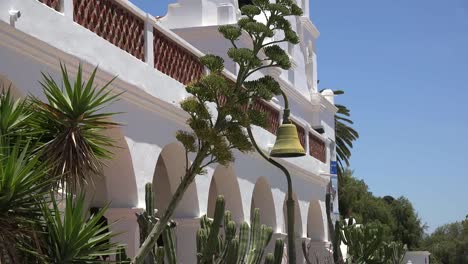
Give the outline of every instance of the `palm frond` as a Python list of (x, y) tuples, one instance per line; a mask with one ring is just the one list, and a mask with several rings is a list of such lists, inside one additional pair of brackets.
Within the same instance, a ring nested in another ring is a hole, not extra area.
[(34, 126), (42, 135), (44, 157), (55, 162), (54, 175), (60, 176), (60, 184), (67, 187), (71, 191), (77, 191), (84, 183), (93, 182), (93, 176), (101, 174), (104, 160), (111, 157), (110, 147), (114, 147), (114, 140), (104, 134), (104, 130), (121, 125), (109, 120), (118, 113), (110, 112), (104, 112), (103, 109), (118, 100), (119, 94), (114, 94), (108, 88), (112, 80), (99, 89), (94, 84), (97, 69), (96, 67), (86, 82), (83, 78), (81, 64), (73, 82), (65, 65), (61, 64), (62, 82), (62, 87), (49, 75), (44, 74), (41, 83), (47, 102), (42, 101), (35, 97), (31, 98), (34, 111)]
[[(351, 150), (353, 146), (353, 142), (359, 138), (359, 133), (353, 128), (349, 125), (355, 124), (350, 118), (351, 114), (349, 109), (345, 105), (336, 104), (335, 106), (339, 109), (335, 115), (336, 147), (337, 160), (338, 168), (338, 176), (340, 177), (345, 170), (345, 165), (347, 168), (350, 164), (349, 160), (351, 156)], [(335, 95), (344, 94), (344, 91), (338, 90), (339, 91), (334, 91)]]
[(46, 225), (45, 244), (44, 249), (50, 263), (103, 263), (102, 256), (114, 255), (119, 252), (121, 245), (110, 242), (110, 239), (116, 235), (109, 231), (110, 225), (102, 222), (107, 206), (91, 216), (87, 219), (87, 209), (84, 193), (80, 193), (75, 197), (67, 192), (65, 199), (65, 207), (62, 211), (53, 195), (51, 204), (45, 202), (42, 206), (42, 211)]
[(6, 258), (11, 263), (25, 263), (20, 261), (24, 251), (20, 249), (35, 251), (28, 248), (32, 241), (36, 240), (36, 230), (42, 214), (40, 209), (40, 205), (43, 198), (48, 192), (53, 182), (47, 175), (50, 169), (45, 163), (41, 163), (38, 155), (31, 151), (33, 148), (28, 145), (18, 144), (10, 148), (3, 146), (0, 149), (0, 253), (0, 262), (6, 262)]

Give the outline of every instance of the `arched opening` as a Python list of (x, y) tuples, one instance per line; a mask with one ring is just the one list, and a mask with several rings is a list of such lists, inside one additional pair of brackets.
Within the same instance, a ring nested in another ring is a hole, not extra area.
[(308, 215), (307, 220), (307, 234), (309, 238), (314, 241), (326, 241), (326, 232), (325, 228), (326, 220), (326, 216), (324, 215), (320, 201), (314, 200), (309, 203)]
[(103, 134), (113, 139), (114, 146), (109, 149), (111, 151), (112, 155), (110, 159), (104, 161), (105, 164), (103, 168), (101, 176), (96, 176), (85, 188), (90, 207), (95, 207), (100, 208), (108, 204), (112, 208), (131, 208), (137, 206), (138, 200), (137, 188), (133, 165), (129, 149), (121, 128), (119, 127), (110, 127)]
[[(167, 208), (172, 197), (180, 183), (180, 179), (185, 175), (185, 151), (183, 147), (180, 143), (176, 142), (166, 145), (163, 149), (160, 154), (157, 161), (152, 184), (153, 184), (154, 198), (155, 209), (158, 209), (158, 215), (162, 216)], [(190, 184), (190, 185), (181, 200), (176, 209), (173, 216), (175, 218), (190, 218), (199, 216), (198, 196), (195, 181)]]
[(103, 170), (103, 174), (106, 180), (107, 193), (108, 199), (111, 204), (111, 207), (128, 208), (136, 207), (138, 203), (138, 196), (136, 180), (133, 164), (128, 145), (123, 133), (122, 128), (118, 127), (107, 129), (106, 134), (115, 140), (115, 147), (111, 149), (113, 155), (111, 160), (107, 161), (106, 165)]
[[(295, 203), (294, 205), (294, 209), (295, 225), (294, 224), (295, 230), (295, 235), (298, 237), (302, 237), (303, 233), (302, 226), (302, 221), (301, 214), (298, 201), (297, 196), (294, 192), (293, 195), (293, 199)], [(287, 226), (288, 222), (287, 211), (286, 203), (287, 199), (286, 195), (283, 207), (284, 221), (285, 225), (284, 230), (285, 233), (287, 233)]]
[(256, 207), (260, 209), (260, 220), (261, 224), (264, 224), (273, 228), (273, 230), (276, 230), (276, 218), (275, 207), (270, 185), (265, 177), (260, 177), (257, 181), (254, 188), (253, 193), (251, 204), (251, 215), (253, 215), (253, 211)]
[(233, 218), (237, 223), (241, 223), (244, 219), (243, 211), (242, 202), (239, 185), (234, 171), (231, 166), (226, 167), (221, 165), (219, 165), (215, 170), (210, 184), (208, 202), (207, 214), (210, 218), (214, 216), (214, 211), (215, 207), (216, 199), (218, 195), (223, 195), (225, 199), (225, 209), (231, 211)]

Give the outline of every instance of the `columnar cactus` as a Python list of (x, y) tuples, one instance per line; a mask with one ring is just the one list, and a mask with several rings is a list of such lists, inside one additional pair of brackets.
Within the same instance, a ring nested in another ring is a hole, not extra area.
[[(237, 229), (237, 224), (232, 219), (231, 213), (225, 210), (225, 202), (223, 196), (219, 196), (216, 202), (214, 218), (210, 220), (206, 215), (201, 218), (200, 225), (201, 226), (197, 233), (197, 264), (217, 263), (234, 264), (260, 264), (263, 257), (264, 251), (270, 240), (273, 232), (272, 228), (265, 225), (260, 225), (260, 214), (259, 209), (255, 209), (252, 218), (252, 227), (250, 228), (248, 223), (244, 222), (240, 225), (239, 236), (236, 235)], [(284, 242), (280, 239), (276, 242), (274, 254), (268, 254), (265, 259), (265, 263), (272, 264), (280, 264), (283, 253)], [(224, 217), (224, 236), (219, 234)]]
[[(175, 245), (175, 241), (172, 230), (168, 227), (163, 231), (162, 238), (164, 246), (162, 247), (155, 246), (153, 250), (146, 256), (144, 264), (161, 264), (165, 263), (170, 264), (176, 264), (177, 262), (176, 252)], [(156, 216), (157, 211), (154, 207), (154, 194), (151, 183), (147, 183), (145, 186), (145, 202), (146, 210), (141, 213), (137, 213), (137, 221), (139, 225), (140, 229), (140, 245), (143, 243), (149, 234), (153, 227), (159, 220)], [(168, 262), (164, 262), (165, 259)]]

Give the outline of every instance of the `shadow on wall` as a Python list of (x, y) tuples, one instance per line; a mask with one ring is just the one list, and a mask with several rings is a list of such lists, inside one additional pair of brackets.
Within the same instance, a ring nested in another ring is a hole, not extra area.
[[(153, 189), (155, 193), (155, 206), (158, 211), (158, 215), (162, 216), (179, 184), (181, 177), (183, 177), (185, 173), (185, 151), (182, 145), (178, 141), (165, 146), (161, 152), (157, 161), (153, 179)], [(194, 218), (199, 216), (199, 206), (197, 190), (195, 180), (189, 187), (175, 211), (172, 218)]]
[(91, 207), (102, 207), (109, 203), (111, 208), (129, 208), (136, 207), (138, 203), (138, 198), (136, 180), (133, 164), (128, 146), (123, 133), (122, 129), (118, 127), (108, 129), (105, 133), (105, 135), (109, 136), (115, 140), (115, 147), (110, 150), (113, 154), (111, 159), (106, 162), (106, 165), (103, 169), (103, 176), (96, 179), (94, 183), (87, 186), (88, 199)]
[(277, 229), (276, 218), (276, 214), (274, 202), (271, 187), (268, 182), (268, 180), (264, 177), (260, 177), (257, 181), (254, 188), (252, 197), (251, 206), (251, 215), (253, 215), (253, 211), (256, 207), (260, 209), (260, 223), (272, 227), (275, 232)]
[[(295, 202), (294, 212), (295, 214), (295, 226), (294, 224), (296, 237), (302, 237), (303, 235), (302, 222), (301, 213), (296, 193), (293, 193), (293, 199)], [(287, 195), (283, 204), (284, 223), (285, 223), (284, 229), (284, 233), (287, 233), (287, 209), (286, 205)]]
[(232, 213), (233, 220), (239, 223), (243, 222), (244, 220), (243, 208), (239, 185), (237, 179), (234, 169), (230, 166), (226, 167), (221, 165), (218, 165), (215, 170), (210, 184), (208, 200), (207, 214), (210, 218), (214, 216), (214, 211), (215, 207), (216, 199), (218, 195), (223, 195), (225, 198), (226, 204), (225, 208)]

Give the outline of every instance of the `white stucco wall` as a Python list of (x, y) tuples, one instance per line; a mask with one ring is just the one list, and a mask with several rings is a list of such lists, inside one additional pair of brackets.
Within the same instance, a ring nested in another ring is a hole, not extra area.
[[(39, 82), (42, 72), (49, 73), (59, 81), (59, 61), (66, 63), (70, 73), (75, 73), (79, 62), (83, 64), (85, 74), (89, 74), (95, 65), (99, 65), (100, 69), (96, 77), (96, 84), (101, 85), (118, 75), (112, 86), (116, 93), (124, 91), (119, 101), (108, 110), (125, 113), (115, 117), (115, 121), (125, 124), (122, 128), (111, 132), (123, 149), (116, 152), (116, 160), (106, 169), (101, 202), (111, 202), (111, 209), (107, 217), (112, 220), (123, 219), (115, 228), (119, 231), (129, 231), (117, 238), (127, 243), (129, 255), (133, 255), (138, 245), (138, 229), (134, 217), (135, 212), (144, 207), (144, 185), (154, 180), (159, 158), (163, 158), (170, 191), (174, 191), (180, 178), (181, 158), (175, 147), (175, 131), (187, 128), (185, 124), (186, 115), (178, 106), (178, 102), (187, 96), (182, 84), (155, 69), (150, 65), (133, 57), (77, 24), (68, 16), (57, 12), (34, 0), (5, 0), (0, 2), (0, 75), (13, 83), (22, 95), (32, 94), (43, 98)], [(233, 184), (238, 184), (238, 195), (232, 195), (234, 200), (229, 202), (235, 210), (241, 210), (239, 221), (249, 221), (252, 201), (256, 184), (260, 180), (271, 189), (271, 194), (262, 190), (262, 195), (272, 195), (264, 200), (256, 198), (255, 204), (262, 208), (274, 208), (274, 212), (264, 212), (265, 217), (275, 217), (267, 222), (275, 224), (274, 228), (278, 236), (285, 232), (283, 208), (286, 190), (286, 181), (283, 174), (254, 153), (247, 154), (235, 153), (236, 161), (232, 166), (233, 179), (228, 186), (223, 180), (212, 181), (217, 166), (210, 167), (207, 174), (198, 176), (180, 206), (175, 216), (178, 223), (178, 247), (185, 250), (180, 256), (184, 263), (192, 263), (193, 257), (194, 235), (198, 226), (198, 217), (208, 212), (208, 205), (211, 184), (216, 181), (218, 192), (229, 191)], [(321, 205), (315, 209), (322, 211), (322, 215), (313, 219), (323, 219), (324, 210), (323, 205), (328, 178), (320, 175), (329, 169), (329, 164), (320, 162), (309, 156), (281, 161), (291, 172), (295, 192), (297, 196), (298, 220), (301, 224), (299, 236), (307, 236), (310, 219), (310, 202)], [(312, 113), (318, 109), (294, 100), (293, 105), (296, 111), (293, 117), (310, 124)], [(261, 148), (268, 150), (274, 144), (275, 136), (257, 127), (254, 132)], [(12, 9), (20, 10), (22, 15), (12, 28), (10, 24), (8, 11)]]

